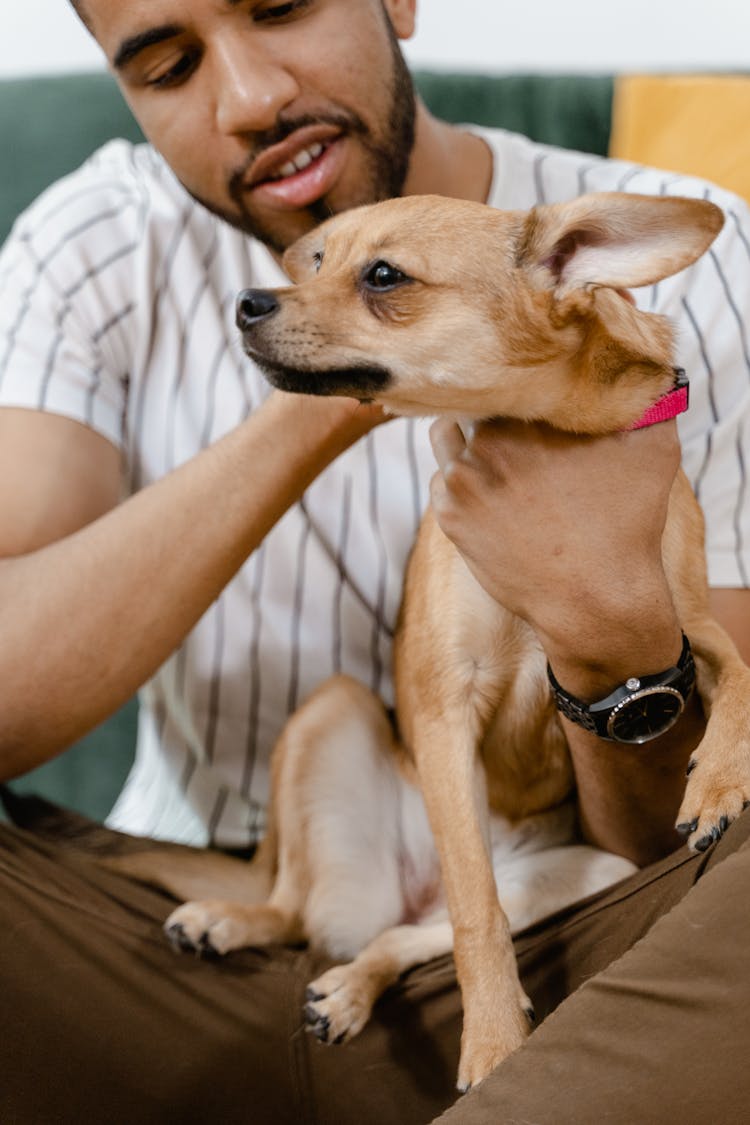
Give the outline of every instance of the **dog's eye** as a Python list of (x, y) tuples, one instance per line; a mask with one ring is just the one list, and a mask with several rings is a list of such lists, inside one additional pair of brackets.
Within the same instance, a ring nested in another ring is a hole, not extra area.
[(405, 274), (387, 262), (381, 260), (373, 264), (365, 273), (364, 282), (369, 288), (381, 291), (391, 289), (410, 280)]

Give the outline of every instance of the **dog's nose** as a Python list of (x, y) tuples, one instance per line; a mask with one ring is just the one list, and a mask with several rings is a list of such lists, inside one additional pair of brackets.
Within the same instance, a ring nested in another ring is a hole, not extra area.
[(259, 320), (266, 318), (276, 312), (279, 306), (278, 300), (272, 292), (260, 289), (245, 289), (239, 293), (236, 305), (236, 323), (238, 328), (243, 331), (248, 329)]

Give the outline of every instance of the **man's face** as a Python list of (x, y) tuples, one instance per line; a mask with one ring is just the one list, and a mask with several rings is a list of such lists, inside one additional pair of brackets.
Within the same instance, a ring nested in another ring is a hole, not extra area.
[(128, 0), (85, 0), (85, 16), (118, 77), (124, 93), (143, 130), (191, 194), (226, 219), (280, 251), (328, 215), (402, 192), (414, 134), (414, 94), (396, 37), (412, 34), (414, 0)]

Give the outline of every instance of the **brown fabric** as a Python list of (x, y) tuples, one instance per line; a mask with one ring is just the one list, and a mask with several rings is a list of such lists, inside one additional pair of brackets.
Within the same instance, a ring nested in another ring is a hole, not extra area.
[[(213, 963), (174, 953), (161, 935), (161, 923), (173, 905), (170, 897), (99, 868), (95, 853), (143, 845), (77, 822), (72, 835), (48, 820), (36, 830), (0, 826), (0, 992), (4, 1026), (0, 1057), (0, 1120), (6, 1125), (232, 1124), (273, 1125), (417, 1125), (431, 1121), (453, 1103), (462, 1013), (450, 957), (413, 971), (379, 1003), (371, 1025), (350, 1045), (326, 1048), (301, 1029), (305, 986), (325, 965), (308, 950), (245, 951)], [(750, 817), (744, 816), (710, 852), (693, 858), (682, 851), (584, 905), (526, 933), (517, 943), (522, 976), (541, 1019), (557, 1008), (516, 1055), (441, 1118), (447, 1122), (570, 1123), (745, 1122), (750, 1088), (746, 1063), (750, 1043), (750, 912), (745, 891), (750, 877)]]
[(750, 819), (746, 814), (708, 854), (688, 857), (684, 851), (634, 877), (595, 906), (575, 913), (560, 926), (541, 931), (533, 942), (521, 941), (520, 964), (530, 994), (539, 986), (549, 996), (550, 972), (559, 974), (558, 995), (570, 995), (519, 1051), (438, 1120), (444, 1125), (574, 1125), (664, 1125), (675, 1121), (683, 1125), (745, 1125), (750, 1119), (750, 903)]

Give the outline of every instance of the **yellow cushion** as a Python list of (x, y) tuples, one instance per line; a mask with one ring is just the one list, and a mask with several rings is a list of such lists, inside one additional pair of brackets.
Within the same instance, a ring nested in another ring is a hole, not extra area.
[(700, 176), (731, 190), (750, 201), (750, 77), (723, 75), (656, 76), (652, 75), (620, 76), (615, 83), (610, 150), (612, 156), (677, 172)]

